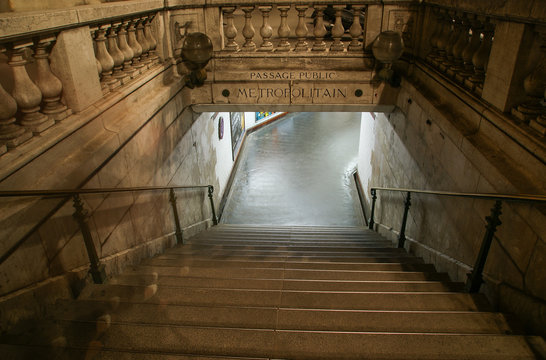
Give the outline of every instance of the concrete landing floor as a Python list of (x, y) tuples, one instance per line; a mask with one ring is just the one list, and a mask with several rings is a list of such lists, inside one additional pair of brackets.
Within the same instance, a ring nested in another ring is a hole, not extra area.
[(325, 226), (364, 226), (353, 177), (351, 173), (357, 162), (361, 113), (293, 113), (249, 135), (241, 154), (241, 158), (221, 220), (222, 223), (231, 224)]

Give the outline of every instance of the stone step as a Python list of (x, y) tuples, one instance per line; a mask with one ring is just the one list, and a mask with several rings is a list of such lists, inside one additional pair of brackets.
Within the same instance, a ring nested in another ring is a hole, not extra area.
[[(193, 354), (208, 355), (303, 359), (338, 359), (341, 355), (343, 359), (509, 359), (536, 359), (524, 336), (495, 335), (378, 333), (255, 329), (198, 327), (151, 325), (139, 324), (113, 324), (99, 331), (95, 323), (81, 323), (73, 322), (64, 326), (67, 330), (55, 336), (57, 343), (65, 343), (67, 348), (88, 348), (90, 353), (103, 351), (128, 352), (152, 352), (178, 354)], [(50, 345), (52, 338), (35, 336), (30, 338), (31, 344), (42, 345)], [(15, 345), (25, 345), (20, 338), (11, 339)], [(41, 334), (48, 333), (41, 328)]]
[(392, 248), (392, 243), (385, 241), (376, 241), (363, 243), (355, 242), (331, 243), (323, 243), (317, 244), (316, 241), (300, 242), (295, 243), (291, 242), (285, 242), (263, 241), (258, 242), (254, 241), (228, 240), (217, 241), (209, 240), (204, 240), (197, 242), (187, 242), (184, 246), (191, 249), (195, 248), (214, 247), (218, 246), (224, 248), (233, 247), (234, 249), (238, 247), (241, 248), (247, 247), (253, 249), (272, 249), (279, 248), (287, 250), (304, 250), (327, 249), (332, 249), (333, 251), (342, 250), (357, 250), (371, 248)]
[(143, 275), (121, 275), (111, 280), (109, 284), (144, 286), (155, 284), (162, 287), (192, 287), (215, 288), (252, 289), (317, 291), (341, 291), (406, 292), (462, 291), (464, 286), (460, 283), (433, 281), (392, 281), (328, 280), (280, 279), (235, 277), (223, 278), (198, 277), (165, 276)]
[(333, 269), (329, 270), (305, 269), (261, 268), (230, 266), (215, 267), (216, 262), (212, 263), (206, 263), (207, 266), (194, 266), (194, 264), (188, 264), (180, 266), (142, 265), (127, 271), (126, 274), (136, 275), (134, 274), (161, 277), (166, 276), (189, 277), (226, 279), (231, 278), (254, 279), (283, 279), (306, 280), (360, 281), (440, 281), (449, 282), (449, 277), (444, 273), (413, 271), (408, 271), (340, 270)]
[(461, 293), (423, 292), (392, 292), (388, 293), (374, 292), (343, 292), (276, 290), (235, 289), (203, 288), (180, 288), (160, 287), (156, 285), (142, 286), (116, 285), (92, 285), (86, 286), (79, 299), (102, 300), (110, 300), (117, 297), (122, 301), (145, 303), (210, 306), (222, 305), (241, 306), (271, 307), (276, 306), (290, 308), (323, 309), (367, 310), (423, 311), (491, 311), (484, 296)]
[(85, 300), (71, 301), (63, 300), (57, 302), (56, 307), (49, 318), (68, 321), (103, 321), (107, 318), (110, 322), (173, 325), (270, 329), (379, 332), (420, 333), (497, 334), (510, 334), (512, 331), (504, 316), (498, 313), (481, 312), (389, 311), (380, 311), (309, 309), (300, 309), (269, 307), (248, 307), (172, 305), (168, 306), (145, 303), (109, 302)]
[(230, 248), (217, 247), (195, 248), (184, 247), (180, 248), (171, 249), (162, 256), (179, 255), (212, 256), (248, 256), (271, 257), (362, 257), (368, 257), (372, 256), (383, 257), (389, 256), (398, 257), (407, 257), (412, 255), (405, 252), (405, 249), (383, 248), (364, 248), (356, 250), (342, 250), (320, 249), (313, 250), (283, 249), (258, 249), (240, 248), (236, 249)]
[(367, 257), (363, 256), (359, 257), (325, 257), (321, 256), (307, 257), (289, 257), (285, 256), (275, 257), (270, 256), (266, 257), (254, 256), (188, 256), (181, 255), (175, 256), (171, 256), (165, 255), (165, 256), (144, 260), (141, 264), (168, 266), (176, 266), (182, 264), (193, 264), (197, 262), (216, 262), (219, 266), (222, 261), (225, 264), (262, 263), (264, 268), (268, 264), (275, 267), (279, 267), (282, 263), (292, 266), (297, 263), (319, 263), (321, 268), (326, 263), (334, 264), (339, 263), (404, 263), (408, 264), (423, 263), (422, 259), (411, 256), (389, 256), (381, 257), (371, 256)]
[(320, 246), (310, 244), (304, 246), (297, 244), (279, 245), (265, 244), (261, 244), (207, 243), (192, 243), (181, 247), (177, 247), (172, 249), (168, 249), (166, 253), (177, 253), (181, 250), (202, 251), (212, 250), (233, 251), (262, 251), (299, 252), (322, 253), (326, 252), (335, 254), (339, 253), (366, 252), (387, 252), (391, 251), (395, 252), (406, 251), (402, 249), (395, 249), (389, 246), (375, 246), (371, 247), (367, 245), (365, 246), (341, 246), (337, 245), (327, 246), (320, 245)]
[(129, 273), (138, 275), (147, 274), (154, 277), (154, 273), (159, 277), (167, 276), (202, 277), (226, 279), (231, 278), (266, 279), (320, 280), (371, 281), (440, 281), (449, 282), (449, 277), (444, 273), (413, 271), (406, 271), (342, 270), (291, 269), (271, 268), (234, 267), (194, 266), (191, 264), (184, 266), (142, 266), (136, 267)]

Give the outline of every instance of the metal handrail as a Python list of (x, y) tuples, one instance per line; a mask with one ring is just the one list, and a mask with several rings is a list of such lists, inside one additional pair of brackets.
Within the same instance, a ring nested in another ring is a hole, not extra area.
[(546, 203), (546, 195), (516, 194), (469, 193), (412, 189), (379, 187), (371, 187), (371, 195), (372, 201), (370, 219), (368, 222), (368, 227), (373, 230), (374, 224), (375, 205), (377, 198), (377, 190), (406, 193), (404, 204), (404, 210), (401, 227), (398, 240), (398, 247), (403, 249), (406, 240), (405, 231), (408, 215), (411, 204), (411, 194), (440, 195), (438, 196), (458, 197), (476, 199), (494, 200), (495, 203), (491, 210), (490, 215), (485, 217), (487, 223), (485, 232), (479, 252), (472, 270), (468, 275), (468, 279), (465, 285), (466, 292), (474, 293), (478, 292), (480, 287), (483, 282), (483, 271), (491, 244), (497, 227), (501, 225), (500, 216), (502, 212), (502, 201), (532, 203)]
[[(79, 226), (87, 251), (90, 262), (90, 272), (95, 283), (104, 283), (106, 276), (104, 269), (104, 265), (100, 262), (88, 224), (89, 212), (84, 208), (80, 195), (85, 194), (116, 193), (154, 191), (169, 190), (169, 202), (171, 203), (175, 225), (175, 235), (178, 243), (183, 243), (182, 231), (178, 213), (175, 190), (208, 189), (208, 196), (210, 201), (213, 225), (217, 225), (218, 221), (214, 204), (213, 195), (214, 187), (211, 185), (198, 185), (194, 186), (152, 186), (142, 187), (108, 188), (70, 189), (42, 190), (22, 190), (0, 191), (0, 197), (35, 197), (48, 198), (61, 197), (65, 198), (72, 197), (75, 211), (73, 215)], [(58, 207), (38, 223), (24, 236), (7, 250), (0, 258), (0, 265), (19, 248), (30, 236), (40, 226), (55, 212), (59, 209)]]
[(133, 192), (154, 191), (176, 189), (174, 190), (185, 189), (210, 188), (214, 186), (210, 185), (197, 185), (195, 186), (157, 186), (135, 187), (113, 188), (99, 188), (77, 189), (66, 189), (44, 190), (26, 190), (0, 191), (0, 197), (32, 197), (36, 196), (47, 197), (57, 197), (72, 196), (78, 194), (89, 194), (110, 193)]
[(546, 195), (518, 194), (505, 194), (483, 193), (476, 193), (454, 192), (442, 191), (424, 190), (400, 188), (378, 187), (372, 187), (371, 190), (391, 191), (402, 192), (406, 192), (426, 194), (449, 196), (456, 197), (465, 197), (472, 198), (496, 200), (513, 201), (529, 201), (546, 202)]

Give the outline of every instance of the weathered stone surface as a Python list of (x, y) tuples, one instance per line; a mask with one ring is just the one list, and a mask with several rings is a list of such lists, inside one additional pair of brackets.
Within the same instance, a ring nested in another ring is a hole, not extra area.
[(52, 11), (29, 12), (17, 13), (0, 13), (0, 37), (5, 37), (34, 32), (43, 31), (52, 28), (61, 27), (78, 23), (78, 16), (75, 10), (56, 10)]
[(62, 31), (57, 38), (56, 45), (51, 55), (52, 63), (52, 70), (59, 78), (63, 85), (63, 94), (69, 108), (76, 112), (80, 112), (101, 98), (102, 98), (102, 93), (97, 72), (97, 67), (94, 54), (92, 41), (88, 26)]
[(531, 258), (525, 276), (525, 281), (527, 289), (534, 295), (542, 299), (546, 298), (546, 289), (544, 285), (546, 282), (546, 275), (544, 271), (546, 267), (546, 245), (543, 238), (539, 238), (536, 243), (536, 245), (533, 250)]
[(495, 39), (491, 51), (490, 59), (488, 63), (486, 80), (483, 87), (482, 98), (503, 111), (508, 111), (523, 99), (522, 86), (525, 75), (524, 59), (529, 53), (532, 37), (528, 30), (526, 32), (526, 25), (521, 23), (507, 22), (500, 22), (495, 25)]
[(85, 22), (98, 21), (109, 18), (141, 13), (147, 11), (162, 10), (164, 6), (164, 0), (134, 0), (129, 2), (127, 1), (116, 2), (104, 4), (97, 6), (91, 6), (79, 7), (76, 9), (78, 16), (80, 22), (85, 23)]

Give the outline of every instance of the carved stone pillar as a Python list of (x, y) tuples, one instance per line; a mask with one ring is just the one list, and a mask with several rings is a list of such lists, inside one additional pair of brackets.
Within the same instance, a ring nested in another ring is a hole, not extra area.
[(120, 81), (112, 76), (113, 72), (114, 64), (114, 60), (107, 50), (106, 43), (106, 31), (111, 27), (108, 23), (107, 25), (100, 25), (96, 33), (95, 41), (96, 45), (96, 57), (100, 63), (102, 68), (101, 77), (101, 83), (106, 84), (109, 89), (112, 90), (119, 86), (120, 86)]
[[(542, 110), (542, 114), (538, 116), (537, 117), (536, 119), (532, 119), (530, 122), (530, 127), (539, 132), (542, 136), (546, 136), (546, 105), (543, 105)], [(543, 104), (546, 104), (546, 88), (544, 94)]]
[(128, 30), (130, 21), (128, 20), (122, 22), (118, 29), (118, 40), (119, 48), (122, 52), (124, 56), (123, 71), (132, 78), (133, 78), (139, 74), (139, 70), (132, 66), (132, 61), (134, 57), (134, 53), (133, 49), (129, 46), (128, 41)]
[(324, 17), (324, 11), (327, 7), (324, 5), (315, 5), (314, 8), (316, 12), (316, 16), (314, 29), (313, 34), (315, 38), (314, 43), (312, 47), (312, 51), (326, 51), (326, 44), (324, 41), (324, 37), (326, 36), (327, 32), (324, 22), (323, 15)]
[(345, 7), (345, 5), (333, 5), (335, 12), (335, 23), (332, 29), (332, 34), (333, 42), (330, 47), (330, 52), (344, 51), (344, 46), (341, 39), (345, 31), (342, 22), (342, 11)]
[(118, 32), (121, 25), (121, 21), (116, 23), (113, 23), (108, 32), (107, 36), (108, 52), (111, 56), (114, 62), (114, 64), (112, 76), (120, 81), (120, 85), (126, 83), (130, 78), (123, 70), (123, 64), (125, 60), (125, 55), (120, 49), (118, 45)]
[(469, 33), (470, 25), (469, 21), (467, 17), (463, 15), (460, 20), (459, 26), (460, 30), (458, 38), (452, 49), (452, 64), (448, 70), (448, 75), (454, 78), (456, 74), (463, 70), (464, 66), (462, 55), (463, 50), (467, 47), (469, 40)]
[(145, 26), (144, 31), (145, 36), (148, 42), (150, 47), (149, 52), (149, 58), (153, 65), (159, 63), (160, 59), (158, 55), (156, 50), (157, 46), (157, 41), (154, 36), (152, 28), (152, 22), (155, 17), (155, 13), (154, 15), (149, 15), (146, 20), (144, 26)]
[(144, 27), (145, 29), (144, 23), (147, 18), (143, 17), (137, 20), (136, 31), (136, 36), (138, 43), (142, 46), (141, 63), (145, 66), (143, 67), (149, 68), (151, 64), (151, 60), (149, 58), (149, 54), (150, 46), (144, 34)]
[(348, 51), (355, 52), (362, 52), (362, 43), (358, 40), (362, 35), (362, 26), (360, 22), (360, 16), (363, 5), (352, 5), (353, 17), (353, 22), (349, 30), (352, 39), (348, 47)]
[(439, 64), (439, 68), (441, 72), (446, 72), (449, 67), (452, 66), (453, 55), (452, 51), (455, 44), (459, 36), (460, 32), (460, 17), (454, 14), (450, 16), (452, 24), (450, 28), (450, 32), (444, 47), (444, 55), (441, 64)]
[(132, 61), (132, 66), (140, 72), (144, 66), (141, 61), (142, 47), (137, 40), (136, 35), (136, 28), (138, 21), (134, 19), (129, 22), (129, 26), (127, 30), (128, 32), (128, 44), (133, 51), (134, 55)]
[(52, 73), (49, 61), (49, 57), (52, 45), (56, 40), (54, 36), (49, 37), (38, 40), (35, 46), (36, 72), (36, 82), (42, 93), (42, 112), (55, 121), (60, 121), (66, 118), (72, 113), (61, 101), (61, 97), (63, 89), (61, 81)]
[(269, 14), (272, 9), (271, 4), (266, 6), (260, 6), (258, 7), (262, 14), (263, 21), (262, 26), (260, 30), (260, 34), (262, 38), (262, 43), (258, 51), (273, 51), (273, 45), (270, 40), (273, 34), (273, 30), (269, 23)]
[(463, 69), (457, 72), (455, 76), (456, 80), (460, 83), (464, 83), (465, 80), (473, 74), (474, 67), (472, 61), (473, 56), (477, 52), (480, 47), (481, 43), (481, 34), (483, 27), (482, 23), (475, 16), (469, 20), (471, 28), (472, 34), (470, 41), (467, 44), (462, 53)]
[(308, 29), (305, 23), (305, 13), (308, 8), (308, 5), (296, 5), (295, 8), (298, 12), (298, 24), (295, 31), (298, 40), (295, 47), (295, 51), (302, 52), (308, 50), (308, 45), (306, 40)]
[(251, 21), (252, 17), (252, 13), (255, 7), (253, 6), (242, 6), (241, 8), (245, 14), (245, 24), (243, 28), (243, 32), (242, 33), (245, 39), (242, 49), (244, 51), (256, 51), (256, 45), (253, 40), (255, 34), (255, 30), (253, 26)]
[(527, 101), (519, 105), (512, 110), (512, 114), (518, 119), (526, 123), (532, 122), (532, 126), (539, 131), (540, 127), (536, 120), (544, 114), (545, 107), (542, 103), (546, 88), (546, 32), (539, 34), (541, 45), (540, 44), (541, 54), (539, 60), (534, 68), (524, 79), (523, 86), (525, 93), (527, 97)]
[(492, 40), (494, 33), (494, 25), (486, 21), (484, 24), (483, 35), (483, 40), (478, 51), (474, 55), (472, 60), (474, 67), (474, 74), (465, 81), (465, 86), (470, 89), (476, 91), (481, 97), (481, 91), (483, 88), (483, 82), (485, 81), (486, 71), (492, 44)]
[(10, 64), (13, 74), (14, 89), (13, 87), (12, 95), (16, 102), (21, 115), (20, 124), (33, 133), (37, 135), (53, 125), (55, 121), (44, 114), (40, 112), (40, 106), (42, 99), (42, 94), (38, 86), (30, 79), (25, 66), (28, 62), (26, 55), (31, 56), (24, 53), (31, 48), (33, 44), (30, 40), (29, 42), (22, 42), (14, 44), (8, 64)]
[(440, 23), (441, 16), (437, 8), (433, 8), (431, 16), (431, 27), (430, 25), (432, 35), (430, 37), (430, 44), (431, 48), (426, 57), (427, 62), (432, 62), (432, 60), (438, 56), (438, 49), (437, 45), (438, 39), (442, 31), (441, 21)]
[[(8, 93), (5, 90), (0, 83), (0, 142), (6, 145), (8, 149), (13, 148), (26, 141), (32, 137), (32, 132), (28, 131), (22, 126), (16, 123), (15, 115), (17, 111), (17, 104), (14, 98)], [(0, 153), (6, 152), (0, 149)]]
[(226, 19), (226, 26), (224, 32), (227, 39), (227, 42), (223, 50), (230, 51), (238, 51), (240, 46), (235, 42), (235, 38), (237, 35), (237, 30), (234, 24), (234, 18), (233, 14), (236, 8), (237, 7), (223, 7), (222, 10)]
[(441, 33), (438, 38), (437, 45), (438, 51), (438, 55), (433, 61), (434, 65), (439, 66), (446, 58), (446, 51), (450, 36), (453, 24), (452, 23), (452, 19), (450, 15), (446, 12), (441, 14), (441, 23), (442, 29)]
[(280, 12), (281, 20), (280, 25), (278, 29), (279, 43), (277, 47), (276, 51), (280, 51), (282, 52), (290, 50), (290, 44), (288, 40), (290, 33), (290, 28), (287, 23), (287, 18), (288, 14), (287, 14), (290, 9), (291, 5), (278, 5), (277, 8)]

